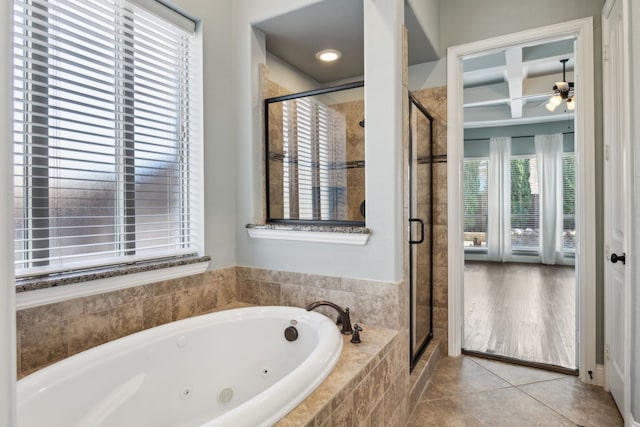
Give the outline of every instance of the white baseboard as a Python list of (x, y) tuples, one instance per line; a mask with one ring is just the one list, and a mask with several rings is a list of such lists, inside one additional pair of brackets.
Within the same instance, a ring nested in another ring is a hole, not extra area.
[(597, 364), (594, 377), (592, 385), (593, 384), (602, 387), (604, 387), (605, 381), (605, 365), (601, 364)]

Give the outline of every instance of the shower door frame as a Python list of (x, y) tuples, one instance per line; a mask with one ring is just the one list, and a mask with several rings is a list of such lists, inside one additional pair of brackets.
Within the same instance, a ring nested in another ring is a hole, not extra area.
[[(408, 97), (408, 127), (408, 219), (408, 233), (409, 287), (410, 302), (409, 307), (409, 322), (410, 370), (412, 370), (420, 359), (426, 348), (433, 338), (433, 217), (433, 138), (433, 126), (434, 118), (413, 94), (409, 92)], [(414, 106), (430, 121), (429, 132), (429, 155), (427, 160), (430, 168), (429, 181), (429, 224), (429, 239), (427, 243), (429, 247), (429, 305), (430, 309), (429, 318), (429, 333), (414, 344), (414, 334), (416, 327), (414, 322), (415, 314), (415, 276), (414, 253), (416, 244), (424, 244), (424, 222), (419, 218), (413, 217), (414, 197), (414, 184), (417, 191), (417, 183), (413, 179), (414, 164), (413, 153), (415, 141), (411, 121), (412, 113)], [(419, 221), (422, 229), (421, 238), (417, 241), (413, 241), (412, 224)]]

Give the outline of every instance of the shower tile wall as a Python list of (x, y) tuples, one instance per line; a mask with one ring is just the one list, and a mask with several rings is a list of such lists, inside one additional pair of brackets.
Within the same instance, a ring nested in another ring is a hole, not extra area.
[(112, 340), (152, 327), (219, 309), (236, 300), (236, 283), (235, 266), (184, 278), (164, 281), (66, 301), (20, 310), (16, 312), (17, 328), (17, 373), (19, 378), (72, 355)]
[[(448, 327), (448, 259), (447, 242), (448, 238), (447, 219), (447, 162), (436, 162), (433, 166), (433, 186), (434, 190), (433, 197), (434, 208), (433, 227), (434, 254), (433, 273), (434, 286), (433, 290), (434, 306), (434, 335), (442, 340), (443, 348), (446, 353), (448, 343), (447, 339)], [(447, 106), (447, 87), (438, 87), (412, 92), (415, 97), (423, 104), (434, 118), (434, 139), (433, 156), (447, 155), (447, 118), (446, 114)], [(425, 172), (419, 177), (419, 181), (427, 176)], [(425, 265), (419, 264), (419, 268), (429, 268)]]
[(364, 118), (364, 101), (360, 100), (330, 105), (335, 110), (344, 113), (346, 117), (346, 151), (347, 169), (348, 219), (354, 221), (364, 221), (365, 217), (361, 214), (360, 207), (361, 203), (365, 200), (365, 165), (364, 167), (365, 153), (364, 128), (359, 124)]
[[(272, 218), (284, 218), (283, 183), (283, 170), (282, 159), (284, 155), (283, 149), (282, 108), (282, 103), (276, 103), (270, 105), (269, 112), (269, 149), (270, 153), (275, 153), (277, 157), (270, 159), (269, 168), (269, 180), (270, 186), (269, 190), (270, 212)], [(268, 80), (267, 67), (263, 66), (262, 74), (264, 91), (263, 98), (271, 98), (286, 95), (292, 92), (272, 81)]]

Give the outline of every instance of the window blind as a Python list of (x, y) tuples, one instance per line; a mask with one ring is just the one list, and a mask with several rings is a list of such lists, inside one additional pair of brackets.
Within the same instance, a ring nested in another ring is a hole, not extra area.
[(283, 132), (283, 202), (285, 219), (316, 220), (339, 220), (346, 217), (347, 202), (346, 189), (346, 126), (344, 114), (309, 98), (302, 98), (282, 102)]
[(135, 4), (117, 0), (14, 0), (13, 88), (14, 92), (14, 224), (16, 276), (21, 277), (194, 253), (190, 183), (192, 179), (193, 144), (196, 127), (192, 78), (195, 62), (193, 29), (166, 18), (177, 12), (167, 9), (163, 17)]
[(488, 176), (489, 160), (486, 158), (464, 159), (464, 233), (464, 244), (466, 248), (481, 248), (486, 249), (487, 245), (488, 211)]
[(563, 250), (566, 252), (574, 252), (576, 243), (575, 220), (575, 201), (576, 197), (575, 190), (576, 181), (575, 170), (575, 153), (571, 152), (567, 152), (563, 154), (562, 162), (563, 172), (562, 170), (563, 180)]

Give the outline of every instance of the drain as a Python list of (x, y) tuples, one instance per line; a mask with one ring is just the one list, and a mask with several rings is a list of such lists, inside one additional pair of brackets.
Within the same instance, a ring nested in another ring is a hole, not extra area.
[(222, 404), (230, 402), (233, 398), (234, 393), (232, 388), (230, 387), (224, 387), (220, 392), (218, 396), (218, 399)]
[(293, 326), (288, 326), (284, 331), (284, 335), (286, 340), (290, 342), (297, 340), (298, 336), (298, 329)]

